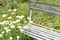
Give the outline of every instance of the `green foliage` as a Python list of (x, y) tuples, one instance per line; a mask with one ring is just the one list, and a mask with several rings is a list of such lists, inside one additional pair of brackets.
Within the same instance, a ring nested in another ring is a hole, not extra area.
[(19, 0), (23, 3), (24, 2), (28, 2), (30, 0)]
[[(26, 35), (22, 34), (22, 32), (20, 31), (20, 29), (18, 29), (18, 26), (21, 26), (22, 25), (23, 26), (23, 25), (26, 25), (24, 24), (24, 21), (27, 21), (28, 22), (27, 18), (29, 16), (29, 8), (28, 9), (29, 6), (28, 3), (26, 3), (26, 2), (29, 2), (29, 0), (17, 0), (18, 2), (22, 2), (22, 3), (12, 3), (13, 1), (11, 2), (11, 5), (13, 6), (14, 9), (17, 9), (17, 11), (16, 12), (13, 12), (12, 11), (10, 12), (8, 11), (8, 9), (5, 9), (6, 8), (0, 7), (0, 22), (3, 21), (7, 20), (7, 21), (14, 21), (17, 20), (16, 17), (14, 17), (18, 15), (20, 16), (20, 15), (24, 15), (25, 17), (22, 20), (19, 19), (21, 22), (18, 22), (19, 23), (13, 24), (16, 27), (13, 29), (10, 28), (10, 26), (7, 25), (0, 25), (0, 34), (2, 31), (4, 31), (3, 37), (2, 38), (0, 38), (0, 40), (8, 40), (8, 38), (12, 36), (13, 37), (13, 40), (18, 40), (16, 38), (17, 35), (20, 36), (20, 39), (19, 40), (36, 40), (30, 37), (27, 36)], [(52, 25), (52, 28), (55, 28), (56, 30), (60, 30), (60, 17), (55, 15), (45, 14), (43, 12), (36, 12), (36, 11), (33, 11), (34, 14), (33, 14), (32, 18), (35, 23), (48, 27), (50, 27), (50, 25)], [(4, 30), (4, 27), (8, 27), (9, 29), (11, 29), (11, 32), (8, 33), (6, 33), (6, 31)], [(5, 17), (5, 18), (2, 18), (2, 16), (3, 14), (8, 14), (8, 16)], [(48, 2), (49, 1), (50, 2), (50, 0), (41, 0), (42, 1)], [(9, 16), (12, 16), (12, 19), (8, 19)], [(15, 14), (11, 14), (11, 13), (15, 13)], [(8, 3), (8, 2), (7, 2)], [(24, 2), (25, 2), (25, 3)], [(9, 35), (9, 36), (8, 36)]]

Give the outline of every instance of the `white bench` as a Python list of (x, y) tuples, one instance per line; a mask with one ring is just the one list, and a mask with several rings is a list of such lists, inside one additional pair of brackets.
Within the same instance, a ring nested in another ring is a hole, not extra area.
[(22, 28), (24, 34), (25, 34), (34, 38), (38, 40), (60, 40), (60, 34), (56, 32), (49, 30), (46, 29), (39, 26), (35, 25), (31, 23), (28, 23), (27, 25)]
[[(41, 27), (42, 26), (38, 26), (32, 23), (28, 23), (27, 25), (22, 28), (24, 34), (25, 34), (38, 40), (60, 40), (60, 34), (56, 32), (49, 30), (46, 29)], [(34, 1), (30, 1), (30, 18), (32, 18), (32, 10), (34, 10), (44, 12), (53, 14), (60, 15), (60, 8), (59, 10), (60, 6), (60, 5), (47, 3), (43, 2)], [(41, 6), (41, 4), (42, 4), (42, 5)], [(26, 27), (28, 28), (25, 28)]]

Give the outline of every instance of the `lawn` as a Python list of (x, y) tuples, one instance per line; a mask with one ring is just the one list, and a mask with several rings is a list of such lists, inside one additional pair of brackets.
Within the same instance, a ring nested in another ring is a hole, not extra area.
[[(0, 40), (36, 40), (28, 36), (23, 34), (21, 28), (22, 27), (28, 23), (29, 21), (29, 3), (23, 2), (25, 3), (14, 3), (10, 6), (5, 7), (7, 6), (0, 6)], [(32, 17), (32, 21), (37, 24), (44, 26), (44, 28), (47, 28), (48, 26), (48, 30), (50, 28), (54, 28), (55, 30), (53, 31), (58, 30), (59, 32), (60, 28), (60, 17), (56, 15), (46, 14), (45, 14), (42, 12), (33, 11), (33, 13), (34, 13)], [(54, 4), (59, 4), (58, 3), (58, 1), (57, 0), (55, 1), (54, 0)], [(49, 0), (50, 3), (52, 1)], [(43, 1), (45, 0), (41, 0)], [(48, 2), (47, 0), (46, 2)], [(53, 4), (53, 0), (52, 2)], [(12, 5), (13, 7), (11, 7)], [(13, 10), (11, 9), (13, 8)], [(56, 2), (57, 1), (57, 3)]]

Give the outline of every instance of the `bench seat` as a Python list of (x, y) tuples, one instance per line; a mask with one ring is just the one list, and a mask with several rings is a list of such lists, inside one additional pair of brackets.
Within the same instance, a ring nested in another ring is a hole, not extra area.
[(22, 28), (24, 34), (25, 34), (38, 40), (60, 40), (60, 34), (56, 32), (49, 30), (46, 29), (39, 26), (33, 25), (35, 24), (28, 23), (27, 25)]

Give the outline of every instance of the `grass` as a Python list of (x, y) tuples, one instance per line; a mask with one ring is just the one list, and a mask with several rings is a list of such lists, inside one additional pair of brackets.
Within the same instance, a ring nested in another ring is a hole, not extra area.
[[(32, 17), (34, 17), (31, 19), (35, 22), (34, 23), (42, 25), (50, 28), (50, 27), (58, 30), (60, 30), (59, 28), (60, 26), (60, 21), (58, 20), (60, 20), (59, 16), (50, 14), (46, 13), (48, 14), (40, 12), (38, 14), (35, 12)], [(55, 28), (55, 27), (56, 27), (57, 28)]]
[[(26, 18), (29, 17), (29, 3), (13, 3), (12, 5), (14, 9), (13, 8), (13, 12), (11, 8), (10, 10), (10, 7), (7, 7), (3, 6), (5, 7), (1, 6), (0, 7), (0, 40), (9, 40), (10, 37), (10, 39), (15, 40), (36, 40), (28, 36), (23, 34), (20, 29), (22, 27), (28, 23), (30, 21)], [(42, 12), (33, 11), (34, 14), (33, 14), (32, 18), (33, 22), (39, 24), (39, 25), (43, 25), (45, 28), (45, 26), (49, 28), (53, 28), (57, 30), (60, 30), (60, 20), (59, 16), (55, 15), (47, 14), (45, 14)], [(56, 3), (55, 0), (54, 3)], [(17, 38), (18, 35), (19, 38)], [(41, 0), (43, 1), (45, 0)], [(46, 2), (48, 2), (47, 0)], [(50, 0), (49, 1), (50, 3)], [(57, 1), (58, 0), (56, 0), (56, 1)], [(16, 9), (17, 9), (17, 10), (16, 11)], [(14, 12), (14, 10), (15, 10), (15, 11)], [(12, 39), (12, 38), (13, 38), (14, 39)]]

